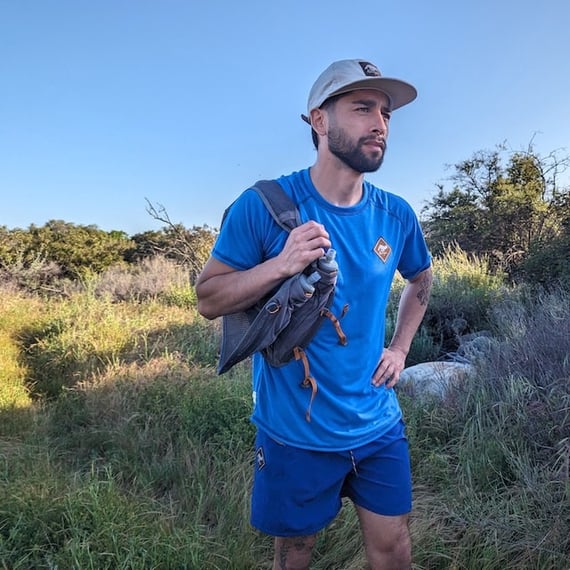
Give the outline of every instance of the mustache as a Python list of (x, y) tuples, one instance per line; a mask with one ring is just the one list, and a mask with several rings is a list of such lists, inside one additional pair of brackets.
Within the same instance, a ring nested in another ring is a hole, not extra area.
[(359, 141), (361, 145), (370, 142), (377, 143), (381, 145), (383, 151), (385, 151), (387, 146), (386, 138), (382, 136), (378, 136), (372, 135), (370, 136), (362, 137)]

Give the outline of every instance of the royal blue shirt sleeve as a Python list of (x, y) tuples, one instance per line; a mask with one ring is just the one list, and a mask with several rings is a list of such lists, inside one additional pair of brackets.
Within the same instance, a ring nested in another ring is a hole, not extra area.
[(422, 231), (419, 221), (409, 205), (407, 215), (408, 218), (406, 226), (407, 230), (405, 237), (402, 253), (398, 266), (398, 270), (403, 277), (408, 280), (413, 278), (420, 273), (430, 267), (431, 263), (431, 256)]
[(285, 232), (276, 225), (257, 193), (253, 189), (248, 189), (240, 195), (229, 208), (224, 220), (212, 252), (212, 256), (219, 261), (237, 270), (247, 270), (276, 255), (280, 250), (275, 247), (280, 235)]

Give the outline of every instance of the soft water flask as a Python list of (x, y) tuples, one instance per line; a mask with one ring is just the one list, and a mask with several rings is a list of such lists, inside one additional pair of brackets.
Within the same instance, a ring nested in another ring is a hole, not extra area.
[(312, 296), (315, 290), (315, 288), (313, 284), (317, 282), (322, 276), (316, 271), (307, 276), (304, 273), (299, 276), (299, 282), (303, 290), (304, 296), (308, 298)]
[(332, 273), (338, 271), (338, 264), (336, 261), (336, 252), (333, 248), (329, 248), (325, 255), (318, 260), (318, 265), (320, 269), (324, 272), (328, 273)]

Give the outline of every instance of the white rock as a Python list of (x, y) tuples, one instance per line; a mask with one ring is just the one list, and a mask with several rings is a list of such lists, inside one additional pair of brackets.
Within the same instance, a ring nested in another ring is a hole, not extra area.
[(467, 363), (453, 362), (435, 361), (431, 362), (421, 363), (407, 368), (402, 371), (399, 381), (399, 385), (410, 391), (415, 395), (431, 395), (443, 398), (450, 385), (455, 384), (474, 372), (473, 366)]

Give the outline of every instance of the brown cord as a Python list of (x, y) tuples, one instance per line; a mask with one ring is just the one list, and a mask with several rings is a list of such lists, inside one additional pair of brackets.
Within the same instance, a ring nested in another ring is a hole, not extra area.
[[(329, 309), (326, 308), (321, 311), (322, 315), (330, 319), (336, 331), (339, 338), (339, 344), (346, 346), (348, 342), (346, 336), (341, 327), (340, 322), (337, 318)], [(346, 310), (343, 309), (343, 317), (346, 312), (348, 306), (344, 306)]]
[(296, 360), (301, 360), (304, 368), (304, 379), (300, 386), (306, 388), (310, 386), (312, 388), (312, 392), (309, 404), (305, 415), (307, 423), (311, 421), (311, 410), (312, 404), (318, 390), (316, 381), (310, 373), (310, 368), (308, 360), (306, 354), (301, 347), (294, 347), (294, 355)]
[[(318, 390), (317, 383), (313, 376), (311, 375), (309, 362), (305, 352), (301, 347), (298, 346), (293, 349), (295, 359), (302, 362), (304, 370), (304, 378), (301, 384), (301, 386), (305, 388), (312, 387), (312, 392), (309, 404), (305, 416), (307, 421), (311, 422), (311, 409), (313, 402)], [(348, 342), (347, 338), (341, 327), (339, 320), (335, 316), (329, 309), (325, 308), (321, 311), (321, 315), (325, 316), (330, 319), (339, 338), (339, 344), (346, 346)], [(341, 318), (345, 315), (348, 310), (348, 305), (345, 305), (342, 311)]]

